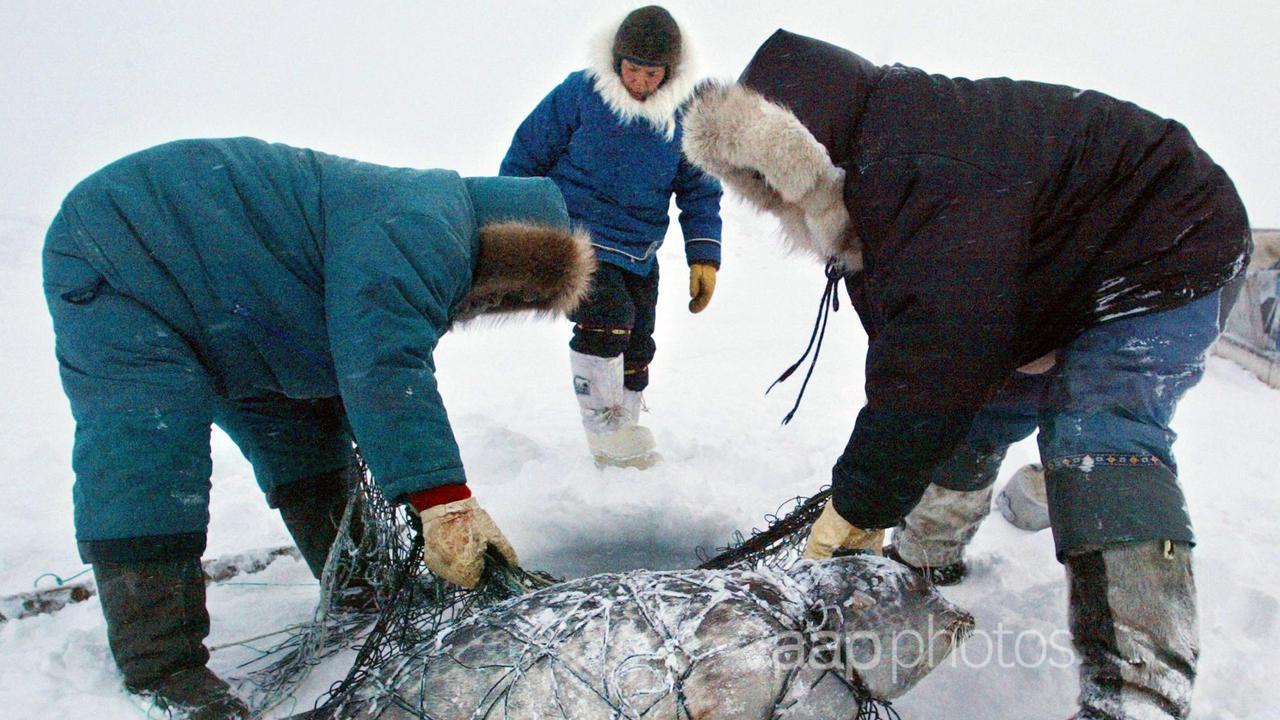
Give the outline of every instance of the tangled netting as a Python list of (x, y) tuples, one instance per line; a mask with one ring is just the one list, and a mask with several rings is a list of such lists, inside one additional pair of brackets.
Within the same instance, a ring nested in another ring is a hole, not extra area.
[(761, 566), (776, 570), (783, 570), (790, 566), (800, 557), (809, 529), (821, 513), (831, 494), (830, 489), (825, 489), (809, 498), (795, 498), (790, 504), (790, 509), (783, 513), (782, 509), (766, 518), (767, 525), (764, 529), (753, 528), (749, 536), (737, 531), (727, 547), (721, 548), (714, 556), (708, 557), (704, 550), (699, 549), (700, 569), (721, 569), (738, 565)]
[[(245, 665), (236, 687), (258, 717), (288, 701), (312, 668), (340, 651), (355, 651), (350, 672), (300, 718), (417, 718), (428, 720), (457, 717), (515, 718), (532, 717), (733, 717), (729, 709), (693, 712), (685, 683), (696, 663), (716, 663), (733, 652), (768, 661), (768, 651), (756, 646), (782, 617), (763, 617), (754, 637), (749, 627), (737, 627), (729, 642), (691, 655), (675, 641), (685, 620), (699, 621), (724, 601), (736, 601), (754, 581), (751, 568), (779, 570), (795, 561), (808, 528), (825, 502), (826, 494), (794, 501), (795, 508), (783, 516), (770, 516), (768, 527), (741, 537), (701, 564), (701, 569), (727, 569), (726, 574), (700, 573), (700, 580), (686, 586), (638, 586), (634, 580), (610, 584), (588, 579), (564, 582), (545, 574), (489, 562), (481, 585), (468, 591), (436, 579), (421, 562), (421, 527), (415, 512), (386, 502), (362, 464), (358, 491), (353, 493), (322, 578), (322, 596), (313, 619), (285, 632), (286, 639)], [(851, 720), (895, 719), (898, 715), (888, 704), (871, 699), (859, 682), (836, 674), (849, 693), (840, 710)], [(653, 651), (615, 658), (628, 630)], [(544, 588), (533, 611), (518, 601), (496, 605)], [(529, 697), (551, 686), (551, 700)], [(809, 689), (781, 687), (779, 696)], [(503, 643), (483, 639), (499, 633)], [(754, 607), (770, 607), (756, 596)]]

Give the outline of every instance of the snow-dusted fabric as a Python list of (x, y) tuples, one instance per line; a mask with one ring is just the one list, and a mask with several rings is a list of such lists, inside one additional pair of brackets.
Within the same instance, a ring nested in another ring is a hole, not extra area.
[(589, 296), (568, 316), (575, 322), (570, 345), (572, 351), (600, 357), (623, 356), (624, 385), (628, 390), (643, 391), (649, 383), (649, 367), (656, 353), (657, 346), (654, 338), (660, 269), (656, 262), (648, 276), (638, 276), (608, 264), (600, 266), (595, 274)]
[[(1218, 334), (1221, 306), (1232, 299), (1217, 292), (1176, 309), (1102, 324), (1085, 332), (1060, 352), (1058, 366), (1043, 375), (1014, 377), (977, 417), (966, 440), (929, 474), (931, 484), (899, 528), (904, 559), (940, 564), (934, 557), (956, 561), (989, 509), (991, 487), (1008, 446), (1036, 432), (1047, 481), (1047, 502), (1059, 555), (1079, 548), (1145, 540), (1168, 539), (1191, 543), (1194, 539), (1172, 447), (1176, 436), (1170, 425), (1179, 400), (1203, 375), (1205, 353)], [(985, 490), (984, 500), (973, 491)]]
[[(453, 171), (384, 167), (248, 138), (179, 141), (133, 154), (91, 175), (69, 194), (48, 233), (44, 254), (45, 292), (53, 318), (62, 377), (78, 425), (75, 449), (77, 532), (82, 541), (177, 535), (202, 541), (207, 519), (210, 428), (219, 402), (275, 395), (302, 399), (339, 397), (355, 436), (387, 497), (465, 480), (462, 463), (436, 384), (432, 351), (470, 289), (479, 241), (476, 207), (507, 216), (514, 206), (527, 221), (567, 230), (569, 219), (554, 183), (542, 180), (488, 182), (476, 194), (520, 193), (522, 202), (475, 196)], [(318, 469), (301, 457), (294, 468), (277, 461), (282, 483)]]
[(720, 264), (720, 182), (688, 164), (680, 153), (682, 135), (681, 106), (689, 97), (697, 79), (686, 40), (680, 63), (671, 69), (671, 77), (644, 102), (632, 99), (614, 68), (612, 45), (615, 23), (595, 41), (589, 68), (571, 74), (539, 103), (517, 130), (499, 171), (503, 176), (543, 176), (551, 178), (562, 191), (572, 219), (590, 232), (600, 260), (640, 275), (648, 275), (667, 230), (672, 195), (679, 207), (687, 261)]
[(1190, 516), (1177, 476), (1177, 466), (1172, 447), (1177, 436), (1171, 426), (1177, 403), (1204, 375), (1206, 353), (1219, 334), (1222, 304), (1230, 305), (1236, 298), (1223, 292), (1217, 292), (1186, 305), (1160, 313), (1104, 323), (1084, 333), (1061, 354), (1061, 368), (1053, 374), (1038, 438), (1046, 479), (1049, 509), (1058, 556), (1077, 548), (1160, 539), (1195, 543)]

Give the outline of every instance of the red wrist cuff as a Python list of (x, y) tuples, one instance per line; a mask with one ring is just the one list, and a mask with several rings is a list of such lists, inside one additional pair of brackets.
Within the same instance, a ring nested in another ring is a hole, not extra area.
[(464, 483), (439, 486), (409, 494), (409, 501), (416, 510), (421, 512), (429, 508), (469, 498), (472, 496), (468, 486)]

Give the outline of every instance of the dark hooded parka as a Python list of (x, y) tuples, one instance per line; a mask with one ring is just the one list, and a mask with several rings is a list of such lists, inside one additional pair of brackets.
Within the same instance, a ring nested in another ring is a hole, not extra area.
[(1247, 217), (1229, 177), (1196, 145), (1183, 125), (1097, 92), (1003, 78), (977, 80), (943, 77), (900, 65), (879, 67), (840, 47), (780, 30), (759, 49), (736, 85), (707, 89), (699, 95), (686, 120), (685, 153), (758, 206), (779, 215), (789, 241), (845, 268), (847, 288), (870, 339), (866, 363), (866, 403), (833, 474), (835, 508), (850, 522), (862, 528), (890, 528), (910, 511), (926, 488), (931, 468), (950, 454), (980, 409), (1016, 369), (1065, 345), (1085, 329), (1109, 320), (1172, 309), (1213, 292), (1243, 271), (1250, 245)]

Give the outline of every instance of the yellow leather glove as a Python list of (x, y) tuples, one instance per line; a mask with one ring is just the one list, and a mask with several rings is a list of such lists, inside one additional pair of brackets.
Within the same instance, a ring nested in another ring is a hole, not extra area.
[(689, 292), (691, 299), (689, 303), (689, 311), (693, 313), (699, 313), (709, 304), (715, 288), (717, 270), (715, 266), (704, 263), (696, 263), (690, 266), (690, 281)]
[(424, 561), (433, 574), (451, 583), (473, 589), (479, 582), (483, 573), (486, 551), (492, 546), (512, 567), (518, 567), (519, 561), (514, 549), (487, 513), (478, 504), (473, 497), (425, 509), (420, 513), (424, 537)]
[(885, 534), (884, 529), (870, 530), (862, 530), (847, 522), (835, 509), (832, 501), (829, 499), (824, 509), (813, 525), (803, 555), (803, 559), (818, 560), (830, 559), (836, 550), (842, 549), (870, 551), (878, 555), (882, 554)]

